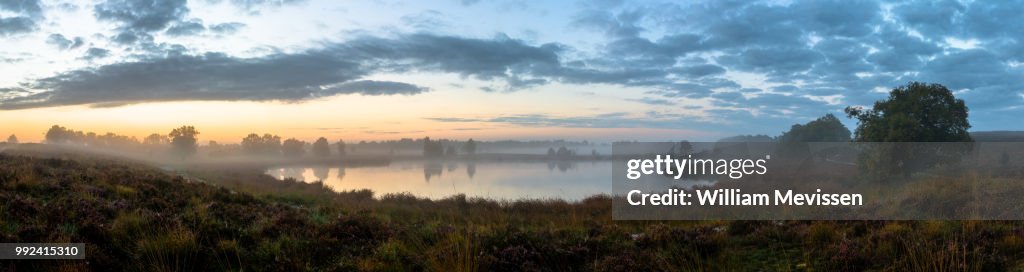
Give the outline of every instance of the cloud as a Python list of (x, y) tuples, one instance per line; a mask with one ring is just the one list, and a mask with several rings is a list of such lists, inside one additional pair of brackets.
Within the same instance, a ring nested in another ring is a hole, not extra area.
[(129, 31), (148, 32), (162, 30), (174, 22), (181, 20), (187, 15), (189, 11), (186, 0), (107, 0), (94, 7), (94, 14), (97, 19), (116, 22), (123, 29)]
[[(357, 80), (372, 73), (386, 71), (438, 71), (485, 79), (507, 80), (510, 85), (531, 84), (531, 76), (542, 76), (541, 71), (556, 70), (559, 65), (557, 52), (562, 49), (555, 45), (530, 46), (518, 40), (506, 39), (487, 40), (420, 34), (391, 38), (363, 37), (342, 43), (330, 44), (322, 48), (294, 54), (276, 54), (253, 58), (238, 58), (218, 53), (195, 55), (182, 54), (183, 49), (163, 48), (165, 54), (156, 54), (137, 61), (116, 63), (93, 68), (69, 71), (55, 76), (28, 81), (22, 84), (33, 91), (32, 95), (0, 100), (0, 108), (7, 109), (101, 103), (129, 103), (182, 100), (274, 100), (297, 101), (339, 94), (354, 93), (370, 95), (413, 94), (422, 93), (428, 89), (405, 83)], [(94, 59), (109, 56), (107, 49), (91, 48), (83, 58)], [(121, 33), (128, 37), (114, 37), (127, 43), (152, 37), (147, 35), (137, 36)]]
[(411, 95), (429, 91), (428, 88), (418, 86), (406, 83), (383, 81), (361, 80), (359, 81), (355, 81), (343, 83), (332, 87), (329, 89), (338, 93), (357, 93), (365, 95), (393, 95), (398, 94)]
[[(26, 79), (5, 91), (0, 107), (11, 108), (80, 104), (112, 105), (171, 100), (274, 100), (297, 101), (344, 93), (375, 95), (418, 94), (429, 89), (409, 83), (370, 81), (377, 74), (398, 75), (423, 72), (452, 74), (486, 82), (473, 88), (496, 92), (510, 92), (554, 84), (595, 84), (627, 86), (633, 100), (667, 110), (691, 99), (709, 99), (700, 110), (715, 117), (770, 118), (787, 114), (801, 118), (846, 105), (865, 105), (885, 95), (874, 91), (916, 80), (936, 82), (958, 91), (974, 112), (1010, 109), (1020, 103), (1024, 82), (1017, 82), (1024, 71), (1024, 6), (1020, 2), (962, 1), (804, 1), (617, 2), (567, 6), (580, 9), (562, 26), (556, 24), (527, 41), (488, 31), (487, 26), (471, 35), (449, 28), (463, 20), (426, 9), (396, 16), (399, 25), (345, 35), (343, 42), (332, 36), (313, 37), (310, 45), (250, 52), (279, 52), (245, 58), (203, 51), (202, 40), (235, 33), (247, 25), (240, 22), (224, 22), (219, 18), (194, 18), (184, 0), (105, 0), (91, 7), (94, 17), (113, 26), (113, 33), (97, 33), (116, 45), (88, 45), (81, 59), (105, 61), (43, 78)], [(36, 0), (1, 1), (0, 36), (21, 35), (45, 28), (46, 44), (63, 49), (83, 48), (80, 38), (54, 33), (43, 16), (47, 8), (60, 8), (59, 4), (40, 5)], [(255, 14), (261, 10), (301, 2), (276, 0), (227, 0), (232, 5)], [(588, 123), (586, 118), (542, 116), (535, 123), (562, 118), (565, 123)], [(529, 123), (532, 116), (507, 116), (496, 121)], [(970, 41), (967, 47), (948, 41)], [(531, 30), (499, 28), (514, 33)], [(559, 35), (562, 27), (569, 27), (568, 35)], [(5, 53), (3, 60), (16, 60)]]
[[(163, 57), (155, 57), (133, 62), (116, 63), (88, 69), (76, 70), (25, 83), (22, 88), (33, 94), (0, 99), (0, 108), (8, 109), (87, 104), (110, 104), (189, 100), (263, 100), (300, 101), (341, 94), (386, 95), (411, 95), (426, 92), (428, 88), (400, 82), (356, 80), (379, 69), (391, 69), (392, 65), (368, 63), (379, 58), (362, 54), (374, 52), (374, 48), (340, 46), (294, 54), (277, 54), (256, 58), (238, 58), (216, 53), (197, 55), (169, 54)], [(437, 63), (441, 60), (414, 54), (405, 56), (395, 56), (394, 61), (416, 59), (429, 62), (423, 65), (472, 74), (478, 72), (468, 70), (485, 67), (488, 62), (473, 64), (462, 60), (451, 66)], [(107, 57), (110, 53), (106, 49), (90, 48), (84, 58), (91, 59)]]
[(262, 5), (280, 6), (281, 5), (294, 4), (303, 2), (306, 0), (231, 0), (231, 3), (236, 5), (248, 7), (254, 7)]
[(676, 73), (685, 76), (689, 78), (698, 78), (707, 76), (712, 75), (717, 75), (722, 74), (726, 72), (726, 70), (720, 66), (711, 64), (702, 64), (698, 65), (683, 67), (676, 69)]
[(46, 42), (57, 47), (62, 50), (74, 49), (79, 47), (84, 44), (84, 39), (80, 37), (76, 37), (73, 39), (69, 39), (64, 36), (60, 34), (55, 33), (48, 36), (48, 37)]
[(32, 32), (38, 28), (36, 21), (42, 19), (42, 9), (38, 0), (6, 0), (0, 2), (0, 11), (5, 11), (16, 15), (10, 17), (0, 16), (0, 37), (8, 36)]
[(31, 32), (36, 29), (36, 25), (35, 21), (28, 17), (12, 17), (8, 18), (0, 18), (0, 36), (8, 36), (18, 34)]
[(196, 35), (206, 30), (206, 28), (203, 24), (201, 20), (188, 20), (190, 21), (179, 22), (168, 28), (165, 32), (167, 35), (176, 36), (185, 36)]
[(435, 10), (429, 10), (422, 12), (403, 16), (399, 19), (406, 25), (417, 30), (428, 31), (435, 31), (441, 29), (450, 27), (451, 25), (445, 18), (444, 14)]
[(644, 98), (636, 99), (629, 99), (629, 102), (630, 101), (638, 102), (650, 105), (665, 106), (671, 106), (677, 104), (673, 102), (665, 99), (652, 98), (648, 97), (642, 97)]
[(33, 16), (41, 16), (42, 10), (39, 0), (7, 0), (5, 1), (0, 1), (0, 10), (5, 10), (18, 13), (24, 13)]
[(306, 54), (286, 55), (274, 55), (262, 58), (248, 59), (230, 57), (222, 54), (208, 54), (196, 56), (181, 55), (142, 60), (137, 62), (110, 64), (93, 69), (77, 70), (34, 81), (26, 88), (41, 91), (28, 96), (0, 100), (0, 108), (10, 109), (117, 102), (122, 103), (187, 100), (282, 100), (297, 101), (343, 93), (374, 92), (372, 90), (334, 89), (325, 86), (347, 82), (365, 74), (358, 69), (358, 64), (316, 52)]
[(110, 51), (106, 49), (92, 47), (88, 49), (83, 57), (83, 59), (90, 60), (100, 59), (108, 57), (110, 55)]
[(218, 34), (234, 34), (242, 28), (246, 26), (245, 24), (236, 22), (231, 22), (227, 23), (215, 24), (209, 27), (210, 30)]
[(814, 64), (820, 62), (823, 58), (822, 54), (813, 50), (787, 47), (773, 48), (762, 48), (758, 47), (744, 50), (738, 55), (725, 55), (718, 58), (718, 62), (738, 70), (763, 73), (773, 76), (787, 76), (796, 73), (809, 70)]
[(332, 46), (335, 50), (347, 52), (383, 61), (378, 65), (395, 71), (429, 70), (454, 73), (486, 80), (493, 79), (507, 79), (519, 74), (536, 72), (540, 69), (559, 66), (559, 53), (562, 48), (555, 44), (546, 44), (538, 46), (530, 46), (519, 40), (509, 39), (497, 39), (487, 40), (425, 34), (413, 34), (391, 39), (372, 37), (365, 37)]

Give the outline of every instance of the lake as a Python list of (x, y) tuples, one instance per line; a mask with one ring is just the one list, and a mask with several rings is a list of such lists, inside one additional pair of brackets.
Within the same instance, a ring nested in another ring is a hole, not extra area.
[[(388, 193), (409, 192), (416, 196), (437, 199), (448, 197), (456, 194), (500, 200), (533, 199), (561, 199), (569, 201), (581, 200), (591, 195), (612, 193), (612, 161), (554, 162), (442, 162), (398, 161), (385, 166), (337, 167), (318, 166), (296, 167), (274, 167), (267, 170), (266, 174), (281, 180), (289, 178), (307, 182), (322, 180), (324, 184), (337, 191), (369, 189), (374, 191), (376, 198)], [(711, 180), (673, 180), (669, 179), (644, 185), (644, 190), (654, 191), (672, 188), (691, 188), (698, 185), (711, 185)]]
[(409, 192), (416, 196), (438, 199), (457, 194), (464, 194), (470, 197), (479, 197), (510, 200), (527, 198), (534, 199), (548, 199), (555, 198), (573, 201), (597, 194), (606, 194), (611, 192), (612, 161), (560, 163), (534, 162), (436, 162), (406, 161), (404, 162), (393, 162), (386, 166), (360, 167), (331, 167), (321, 166), (299, 167), (277, 167), (268, 169), (265, 173), (278, 179), (292, 178), (307, 182), (321, 180), (336, 191), (359, 189), (372, 189), (377, 198), (387, 193)]

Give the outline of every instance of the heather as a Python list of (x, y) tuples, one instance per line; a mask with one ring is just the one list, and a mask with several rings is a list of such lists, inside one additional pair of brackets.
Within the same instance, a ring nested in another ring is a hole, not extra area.
[(0, 242), (87, 242), (86, 261), (0, 261), (6, 269), (63, 271), (70, 270), (220, 271), (227, 270), (266, 271), (622, 271), (651, 270), (682, 271), (703, 270), (951, 270), (984, 271), (1020, 268), (1020, 254), (1024, 251), (1024, 223), (1011, 221), (611, 221), (611, 197), (598, 195), (576, 202), (545, 200), (496, 201), (455, 195), (441, 200), (422, 199), (410, 194), (375, 195), (369, 191), (334, 192), (321, 184), (279, 180), (239, 167), (187, 167), (171, 170), (116, 157), (24, 147), (0, 153)]

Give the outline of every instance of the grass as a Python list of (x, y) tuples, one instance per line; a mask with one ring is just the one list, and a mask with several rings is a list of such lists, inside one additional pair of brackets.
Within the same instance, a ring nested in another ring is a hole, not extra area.
[(611, 217), (611, 197), (598, 195), (574, 203), (558, 200), (495, 201), (457, 195), (436, 201), (405, 194), (390, 194), (377, 197), (369, 190), (334, 192), (321, 184), (279, 181), (262, 174), (262, 169), (195, 167), (183, 170), (188, 175), (170, 174), (156, 167), (116, 158), (81, 154), (8, 150), (0, 155), (0, 242), (81, 242), (87, 244), (85, 261), (0, 261), (0, 269), (58, 271), (98, 270), (157, 271), (673, 271), (817, 270), (974, 271), (1020, 270), (1024, 245), (1024, 224), (1013, 221), (614, 221)]

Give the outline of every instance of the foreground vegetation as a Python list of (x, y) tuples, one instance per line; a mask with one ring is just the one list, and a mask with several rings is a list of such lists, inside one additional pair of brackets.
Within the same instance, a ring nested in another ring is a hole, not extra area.
[(671, 271), (712, 270), (1005, 270), (1022, 268), (1019, 260), (1024, 252), (1024, 222), (878, 221), (726, 221), (660, 222), (611, 220), (611, 198), (599, 195), (574, 203), (555, 200), (526, 200), (502, 202), (456, 196), (434, 201), (403, 194), (374, 197), (371, 191), (334, 192), (318, 183), (283, 182), (247, 169), (164, 169), (111, 157), (17, 147), (0, 153), (0, 242), (86, 242), (86, 260), (0, 261), (0, 267), (17, 270), (123, 270), (170, 271), (193, 270), (301, 271), (305, 270), (580, 271), (666, 270)]

